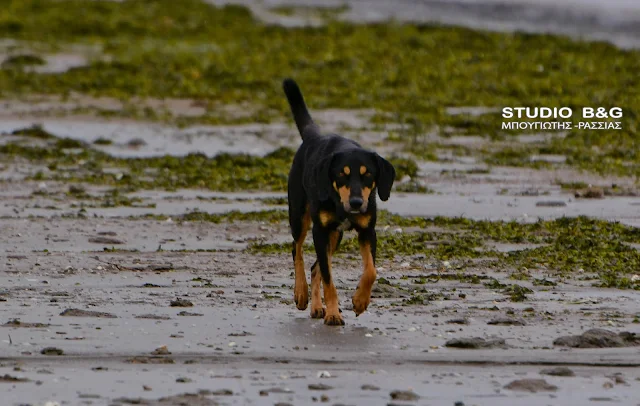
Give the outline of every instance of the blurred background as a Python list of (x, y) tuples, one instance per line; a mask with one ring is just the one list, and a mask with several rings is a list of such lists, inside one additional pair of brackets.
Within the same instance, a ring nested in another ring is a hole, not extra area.
[[(108, 1), (64, 0), (3, 0), (0, 18), (0, 155), (3, 180), (12, 187), (0, 214), (27, 216), (185, 216), (192, 212), (223, 213), (232, 210), (284, 209), (287, 172), (299, 139), (280, 85), (286, 76), (298, 80), (314, 117), (327, 131), (338, 131), (387, 156), (397, 168), (396, 199), (385, 207), (400, 215), (463, 216), (473, 219), (533, 221), (572, 215), (586, 215), (638, 225), (635, 202), (640, 164), (638, 141), (640, 6), (632, 1), (423, 0), (375, 1), (266, 1), (142, 0)], [(502, 108), (520, 106), (573, 108), (573, 130), (503, 129)], [(621, 108), (624, 116), (618, 119), (621, 129), (577, 129), (583, 107)], [(27, 204), (15, 203), (21, 195), (33, 200)], [(589, 204), (573, 204), (573, 199), (592, 200)], [(175, 197), (187, 199), (188, 203), (175, 204)]]

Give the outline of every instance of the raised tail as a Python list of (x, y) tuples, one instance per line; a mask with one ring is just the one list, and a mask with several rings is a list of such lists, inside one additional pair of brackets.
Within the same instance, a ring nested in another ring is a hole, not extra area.
[(288, 78), (283, 81), (283, 88), (292, 112), (294, 117), (295, 122), (300, 134), (304, 138), (304, 131), (307, 126), (315, 124), (310, 115), (299, 87), (293, 79)]

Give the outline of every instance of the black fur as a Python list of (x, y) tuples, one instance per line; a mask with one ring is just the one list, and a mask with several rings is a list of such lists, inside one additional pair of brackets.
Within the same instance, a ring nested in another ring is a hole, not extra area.
[[(313, 239), (323, 281), (327, 285), (331, 279), (327, 258), (327, 251), (330, 232), (336, 229), (346, 219), (350, 220), (350, 229), (354, 229), (358, 232), (360, 241), (370, 243), (374, 261), (376, 249), (376, 191), (382, 201), (389, 199), (396, 174), (393, 165), (376, 153), (365, 149), (356, 142), (336, 134), (322, 134), (319, 128), (312, 120), (299, 87), (293, 79), (286, 79), (283, 83), (283, 88), (287, 98), (297, 127), (303, 141), (295, 155), (289, 174), (288, 185), (289, 218), (292, 235), (295, 242), (300, 238), (303, 227), (303, 217), (308, 209), (313, 223)], [(340, 195), (336, 188), (346, 187), (350, 190), (348, 203), (340, 200)], [(330, 213), (333, 220), (323, 226), (320, 216), (322, 212), (326, 218)], [(356, 220), (368, 217), (368, 224), (364, 226)], [(361, 207), (352, 207), (352, 203), (357, 206), (359, 197), (363, 200)], [(365, 174), (360, 173), (363, 166), (367, 169)], [(345, 175), (344, 167), (349, 167), (349, 173)], [(371, 192), (365, 197), (367, 188)]]

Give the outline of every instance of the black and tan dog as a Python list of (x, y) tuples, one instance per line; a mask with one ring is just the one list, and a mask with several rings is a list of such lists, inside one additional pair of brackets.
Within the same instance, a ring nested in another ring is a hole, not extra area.
[[(370, 302), (371, 289), (378, 275), (375, 268), (376, 246), (376, 190), (381, 200), (385, 201), (389, 198), (395, 177), (395, 169), (389, 162), (375, 153), (364, 149), (356, 142), (335, 134), (321, 134), (319, 127), (314, 123), (308, 111), (300, 89), (294, 80), (286, 79), (282, 84), (303, 142), (294, 157), (288, 181), (289, 222), (294, 240), (292, 253), (295, 269), (294, 299), (298, 309), (304, 310), (308, 307), (309, 295), (303, 257), (303, 246), (307, 233), (313, 221), (312, 233), (317, 259), (311, 269), (311, 318), (323, 318), (326, 325), (345, 325), (340, 312), (337, 293), (332, 277), (331, 256), (338, 248), (344, 231), (356, 229), (358, 236), (364, 271), (352, 300), (353, 309), (357, 316), (366, 310)], [(323, 307), (320, 292), (321, 280), (323, 285), (326, 311)]]

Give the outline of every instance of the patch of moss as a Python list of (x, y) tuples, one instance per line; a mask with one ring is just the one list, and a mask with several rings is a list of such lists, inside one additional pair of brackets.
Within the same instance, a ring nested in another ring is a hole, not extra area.
[(526, 300), (528, 294), (532, 294), (534, 290), (516, 284), (509, 285), (504, 291), (504, 292), (508, 294), (512, 302), (522, 302)]
[(394, 187), (397, 192), (414, 193), (418, 193), (422, 194), (433, 193), (433, 190), (432, 190), (418, 182), (412, 179), (411, 181), (404, 183), (399, 184)]
[(288, 201), (287, 197), (267, 197), (269, 198), (264, 198), (258, 199), (262, 204), (269, 205), (287, 205)]
[(93, 144), (98, 145), (112, 145), (113, 143), (113, 141), (105, 138), (97, 138), (93, 143)]
[[(640, 289), (639, 284), (633, 284), (631, 277), (640, 265), (640, 252), (626, 243), (640, 243), (640, 229), (617, 223), (583, 217), (565, 218), (528, 224), (513, 222), (474, 221), (460, 218), (408, 218), (391, 215), (387, 212), (380, 211), (381, 225), (420, 227), (424, 229), (436, 227), (443, 231), (422, 231), (411, 233), (378, 232), (378, 258), (390, 258), (420, 254), (431, 260), (460, 260), (460, 268), (474, 269), (474, 264), (471, 259), (487, 258), (492, 260), (491, 267), (497, 270), (514, 271), (522, 273), (525, 268), (531, 272), (541, 269), (554, 274), (568, 277), (584, 272), (595, 275), (598, 281), (597, 286), (629, 289)], [(502, 253), (487, 249), (488, 242), (529, 243), (544, 243), (544, 246)], [(257, 242), (250, 245), (249, 251), (255, 253), (290, 253), (291, 244), (265, 244)], [(358, 245), (356, 236), (348, 234), (344, 238), (337, 255), (345, 252), (358, 253)], [(492, 279), (484, 284), (491, 289), (513, 289), (508, 285)], [(529, 292), (524, 288), (514, 288), (512, 300), (518, 300)], [(535, 284), (552, 287), (553, 283), (542, 281)]]
[(413, 159), (397, 157), (394, 156), (387, 159), (394, 167), (396, 171), (396, 177), (398, 180), (403, 178), (404, 176), (408, 176), (414, 178), (418, 176), (419, 169), (417, 163)]
[[(286, 191), (288, 174), (294, 153), (292, 149), (281, 147), (262, 157), (243, 154), (233, 154), (223, 153), (211, 158), (203, 154), (193, 153), (183, 157), (164, 156), (148, 158), (116, 158), (91, 148), (83, 142), (68, 138), (54, 138), (48, 146), (33, 146), (19, 142), (0, 145), (0, 153), (9, 157), (19, 156), (45, 165), (52, 171), (47, 174), (40, 172), (35, 175), (36, 180), (59, 180), (83, 182), (104, 185), (111, 185), (128, 190), (157, 188), (172, 190), (183, 188), (202, 188), (221, 191), (241, 191), (252, 190), (275, 191)], [(413, 160), (404, 158), (392, 158), (399, 175), (417, 176), (418, 166)], [(39, 127), (35, 126), (16, 131), (15, 133), (47, 139), (53, 137)], [(286, 204), (286, 199), (265, 199), (265, 204)], [(122, 170), (120, 174), (114, 174), (114, 169)], [(425, 192), (428, 190), (419, 188), (416, 192)], [(68, 149), (80, 150), (69, 154)]]
[(1, 67), (4, 69), (11, 69), (22, 68), (28, 66), (34, 66), (45, 65), (46, 61), (41, 57), (36, 55), (28, 54), (21, 54), (19, 55), (15, 55), (7, 58), (2, 62)]
[(311, 16), (315, 16), (327, 20), (331, 20), (336, 18), (341, 14), (349, 10), (350, 6), (346, 5), (335, 7), (323, 7), (301, 6), (278, 6), (269, 9), (270, 12), (288, 17), (296, 15)]
[(37, 124), (32, 126), (15, 130), (10, 133), (13, 135), (19, 135), (37, 138), (42, 139), (50, 139), (55, 137), (48, 132), (40, 125)]
[[(18, 143), (10, 143), (0, 146), (0, 152), (9, 158), (19, 156), (48, 166), (53, 172), (46, 174), (40, 172), (34, 176), (39, 180), (63, 180), (69, 182), (81, 182), (104, 185), (110, 185), (128, 190), (157, 188), (171, 190), (182, 188), (203, 188), (220, 191), (271, 190), (281, 191), (286, 190), (287, 178), (294, 152), (287, 148), (278, 149), (263, 157), (240, 154), (221, 154), (211, 158), (201, 154), (191, 154), (181, 157), (166, 156), (147, 158), (115, 158), (107, 154), (88, 148), (80, 141), (69, 139), (58, 139), (49, 147), (31, 146)], [(79, 149), (69, 154), (67, 149)]]
[(183, 221), (202, 221), (214, 223), (244, 221), (258, 221), (271, 223), (275, 223), (287, 220), (288, 218), (288, 212), (284, 210), (272, 210), (253, 212), (243, 212), (234, 210), (225, 213), (217, 214), (212, 214), (198, 211), (188, 213), (178, 217), (178, 220)]
[(587, 183), (583, 182), (559, 182), (559, 184), (562, 189), (569, 190), (574, 190), (585, 189), (589, 186)]

